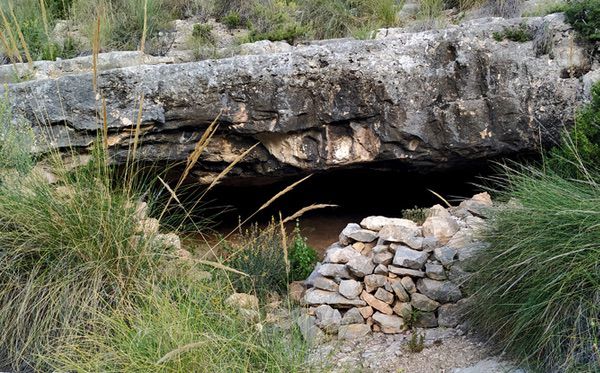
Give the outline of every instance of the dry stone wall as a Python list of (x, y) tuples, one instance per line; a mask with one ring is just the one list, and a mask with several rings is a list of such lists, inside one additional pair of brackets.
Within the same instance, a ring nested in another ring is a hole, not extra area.
[(309, 287), (302, 301), (310, 308), (303, 321), (305, 330), (311, 330), (313, 337), (322, 333), (337, 334), (340, 339), (358, 338), (375, 331), (386, 333), (399, 333), (412, 327), (432, 328), (437, 327), (456, 327), (461, 321), (461, 316), (469, 303), (461, 287), (468, 274), (465, 270), (465, 264), (479, 250), (486, 249), (486, 244), (477, 240), (477, 233), (485, 223), (485, 212), (493, 203), (488, 193), (482, 193), (462, 202), (458, 206), (446, 208), (436, 205), (427, 210), (427, 217), (421, 225), (406, 219), (373, 216), (363, 219), (360, 224), (350, 223), (340, 234), (339, 241), (328, 248), (323, 262), (318, 265), (305, 283)]

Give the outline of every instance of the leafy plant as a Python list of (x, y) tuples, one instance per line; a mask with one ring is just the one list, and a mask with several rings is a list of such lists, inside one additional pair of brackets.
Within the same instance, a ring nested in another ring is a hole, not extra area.
[(564, 8), (566, 19), (583, 38), (595, 42), (600, 41), (600, 0), (574, 0), (567, 3)]
[(413, 331), (407, 345), (410, 352), (414, 353), (418, 353), (423, 351), (424, 347), (424, 334)]
[(241, 17), (239, 13), (235, 11), (231, 11), (221, 19), (221, 22), (226, 25), (229, 29), (234, 29), (239, 27), (243, 25), (243, 22)]
[(306, 238), (301, 235), (299, 224), (298, 222), (294, 231), (294, 235), (291, 247), (289, 251), (289, 260), (291, 269), (290, 274), (290, 281), (297, 281), (306, 279), (312, 271), (317, 261), (317, 252), (307, 244)]
[(406, 219), (411, 220), (420, 225), (422, 225), (426, 219), (427, 217), (427, 209), (417, 207), (416, 205), (414, 208), (410, 209), (405, 209), (401, 211), (402, 218)]

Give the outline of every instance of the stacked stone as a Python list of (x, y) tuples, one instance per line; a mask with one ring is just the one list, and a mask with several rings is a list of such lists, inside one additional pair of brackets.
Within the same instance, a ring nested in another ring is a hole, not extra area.
[(411, 326), (430, 328), (439, 326), (454, 327), (459, 323), (459, 316), (466, 306), (461, 287), (467, 275), (464, 269), (465, 262), (486, 245), (475, 240), (476, 233), (485, 223), (484, 219), (485, 209), (493, 205), (488, 193), (481, 193), (455, 207), (446, 209), (439, 205), (434, 206), (427, 211), (427, 218), (421, 226), (411, 220), (378, 216), (367, 217), (359, 224), (348, 224), (339, 237), (339, 241), (328, 248), (324, 261), (317, 266), (306, 282), (309, 287), (302, 300), (309, 306), (308, 320), (325, 333), (336, 334), (342, 339), (361, 337), (373, 331), (380, 331), (384, 333), (399, 333)]

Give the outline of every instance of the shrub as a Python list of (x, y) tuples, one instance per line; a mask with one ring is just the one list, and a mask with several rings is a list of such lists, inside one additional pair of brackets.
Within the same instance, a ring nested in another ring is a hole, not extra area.
[(534, 167), (504, 167), (506, 180), (498, 197), (511, 202), (493, 209), (489, 228), (483, 238), (492, 245), (477, 257), (474, 264), (478, 270), (471, 279), (471, 288), (476, 297), (470, 316), (477, 327), (491, 336), (501, 349), (544, 371), (596, 371), (600, 363), (598, 348), (600, 328), (600, 186), (593, 180), (577, 180), (549, 171), (542, 171)]
[(243, 25), (242, 19), (239, 13), (234, 11), (230, 11), (227, 15), (222, 18), (221, 21), (224, 24), (230, 29), (234, 29), (239, 27)]
[(514, 42), (518, 42), (522, 43), (527, 42), (533, 40), (533, 33), (529, 30), (528, 26), (524, 24), (521, 24), (517, 27), (509, 27), (505, 28), (502, 32), (494, 32), (493, 37), (496, 41), (509, 40)]
[(566, 4), (564, 8), (566, 19), (583, 38), (592, 41), (600, 41), (600, 0), (574, 0)]
[(212, 35), (213, 28), (210, 24), (194, 24), (192, 34), (193, 44), (198, 45), (212, 45), (216, 42), (213, 34)]
[(296, 281), (305, 280), (311, 273), (317, 261), (317, 252), (307, 244), (306, 238), (301, 235), (298, 223), (294, 231), (294, 235), (289, 253), (289, 260), (291, 269), (290, 274), (290, 281)]
[(283, 245), (284, 239), (279, 228), (274, 222), (267, 227), (261, 229), (257, 224), (253, 225), (242, 234), (238, 244), (234, 244), (227, 249), (231, 256), (225, 261), (228, 265), (249, 275), (234, 278), (233, 284), (237, 291), (248, 293), (256, 292), (260, 299), (273, 293), (285, 294), (287, 290), (288, 278), (286, 267), (285, 251)]
[(420, 208), (416, 206), (414, 208), (410, 209), (405, 209), (401, 211), (402, 218), (406, 219), (411, 220), (420, 225), (422, 225), (426, 219), (427, 217), (427, 211), (429, 211), (425, 208)]
[(306, 27), (296, 20), (295, 16), (296, 8), (293, 3), (287, 3), (279, 1), (264, 3), (256, 2), (253, 7), (249, 17), (250, 30), (249, 41), (267, 40), (276, 41), (286, 41), (291, 44), (305, 35), (307, 31)]

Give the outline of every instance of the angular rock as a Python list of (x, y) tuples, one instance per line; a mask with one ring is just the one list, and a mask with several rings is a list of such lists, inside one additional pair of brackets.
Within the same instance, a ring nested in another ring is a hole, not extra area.
[(407, 302), (411, 299), (407, 291), (400, 280), (398, 279), (390, 279), (389, 282), (391, 286), (393, 291), (400, 302)]
[(433, 206), (427, 211), (427, 217), (437, 217), (450, 218), (451, 216), (450, 212), (445, 208), (442, 206), (438, 204), (437, 204)]
[(288, 294), (289, 298), (295, 302), (296, 302), (300, 303), (302, 300), (304, 296), (306, 290), (306, 286), (303, 281), (294, 281), (292, 282), (291, 282), (288, 288)]
[(373, 241), (377, 239), (377, 233), (373, 231), (365, 229), (360, 229), (355, 231), (354, 231), (348, 235), (349, 238), (359, 242), (368, 243)]
[(364, 281), (365, 285), (369, 287), (374, 289), (385, 285), (387, 280), (386, 276), (373, 274), (374, 275), (371, 275), (365, 276)]
[(418, 228), (417, 224), (412, 221), (407, 219), (395, 218), (389, 218), (381, 216), (372, 216), (365, 218), (361, 221), (360, 225), (365, 228), (371, 230), (375, 231), (379, 231), (385, 226), (391, 226), (389, 225), (404, 227), (411, 229), (417, 230)]
[(386, 303), (376, 298), (372, 295), (368, 293), (364, 290), (361, 295), (361, 299), (365, 301), (368, 305), (372, 307), (376, 310), (382, 313), (389, 315), (391, 315), (393, 312), (392, 308)]
[(361, 253), (364, 249), (366, 245), (364, 244), (366, 243), (361, 242), (356, 242), (350, 246), (359, 253)]
[(351, 242), (349, 235), (361, 229), (361, 226), (355, 223), (350, 223), (346, 225), (346, 226), (342, 231), (339, 236), (339, 243), (342, 245), (349, 245)]
[(379, 264), (387, 265), (391, 263), (393, 258), (394, 258), (394, 254), (393, 254), (386, 250), (385, 252), (378, 253), (373, 255), (373, 263), (380, 265)]
[(411, 297), (411, 305), (415, 308), (422, 311), (429, 312), (435, 311), (440, 305), (439, 303), (422, 294), (418, 293), (414, 293)]
[(430, 236), (429, 236), (423, 238), (422, 246), (422, 250), (427, 252), (431, 252), (435, 250), (436, 248), (440, 247), (440, 244), (436, 237)]
[(465, 262), (470, 260), (476, 256), (480, 252), (488, 248), (490, 244), (482, 242), (475, 242), (462, 248), (458, 250), (458, 262)]
[(361, 293), (363, 289), (363, 284), (355, 280), (342, 280), (339, 285), (339, 293), (347, 298), (352, 299), (356, 299)]
[(425, 277), (425, 272), (417, 270), (405, 268), (398, 267), (390, 265), (388, 267), (388, 272), (403, 276), (421, 277)]
[(410, 303), (406, 302), (398, 302), (394, 305), (393, 310), (393, 312), (404, 319), (405, 320), (409, 320), (411, 317), (413, 313), (413, 309)]
[(335, 309), (328, 305), (321, 305), (315, 309), (316, 325), (324, 331), (329, 334), (334, 334), (338, 332), (339, 327), (341, 323), (342, 318), (341, 314), (339, 310)]
[(451, 303), (445, 304), (439, 307), (438, 312), (438, 322), (439, 326), (444, 327), (456, 327), (462, 321), (465, 316), (468, 309), (469, 304), (470, 300), (468, 299), (462, 299), (455, 303)]
[[(318, 272), (319, 274), (326, 277), (345, 279), (349, 279), (353, 277), (350, 274), (346, 265), (342, 264), (337, 264), (325, 263), (320, 266)], [(359, 259), (358, 257), (354, 259)]]
[(336, 292), (331, 292), (323, 290), (317, 289), (312, 288), (307, 290), (304, 297), (304, 302), (309, 305), (318, 305), (325, 304), (338, 306), (342, 307), (359, 306), (363, 306), (367, 304), (361, 299), (349, 299)]
[(442, 246), (444, 247), (436, 248), (434, 251), (434, 255), (435, 259), (439, 261), (445, 267), (447, 267), (451, 265), (454, 261), (455, 255), (456, 257), (457, 252), (456, 250), (447, 246)]
[(373, 315), (373, 319), (380, 327), (382, 332), (388, 334), (400, 333), (404, 327), (404, 322), (402, 318), (398, 316), (389, 314), (385, 314), (377, 312)]
[(390, 292), (387, 291), (382, 288), (378, 288), (374, 295), (375, 297), (376, 298), (388, 304), (392, 304), (394, 301), (394, 295)]
[(388, 273), (388, 269), (386, 265), (380, 264), (374, 269), (374, 274), (383, 275), (387, 275)]
[(341, 325), (355, 324), (359, 324), (364, 323), (364, 319), (361, 313), (358, 308), (350, 308), (343, 316), (341, 321)]
[(422, 228), (423, 230), (423, 234), (425, 237), (432, 236), (438, 239), (441, 244), (446, 244), (459, 229), (457, 222), (451, 217), (432, 216), (427, 218), (423, 224)]
[(355, 250), (352, 246), (341, 247), (341, 246), (334, 245), (328, 249), (325, 256), (324, 263), (346, 264), (352, 258), (360, 256), (361, 254)]
[(447, 277), (443, 266), (439, 264), (427, 263), (426, 262), (425, 268), (426, 276), (432, 279), (437, 280), (443, 280), (447, 279)]
[(308, 277), (304, 282), (307, 287), (315, 286), (314, 285), (315, 278), (322, 277), (319, 273), (319, 271), (321, 264), (319, 261), (315, 266), (315, 267), (311, 273)]
[(373, 315), (374, 311), (372, 307), (370, 306), (367, 306), (363, 307), (357, 308), (361, 314), (364, 319), (368, 319), (369, 318)]
[(339, 290), (339, 285), (333, 280), (320, 275), (314, 279), (313, 284), (314, 287), (320, 289), (329, 291), (336, 292)]
[(247, 309), (258, 310), (259, 306), (259, 301), (257, 297), (253, 295), (244, 293), (233, 293), (225, 300), (225, 304), (233, 308), (240, 309)]
[(411, 294), (417, 292), (416, 286), (414, 282), (410, 277), (406, 276), (404, 277), (402, 277), (401, 280), (400, 280), (404, 288), (407, 292)]
[(450, 268), (447, 273), (448, 277), (449, 280), (456, 284), (460, 286), (467, 281), (470, 275), (467, 271), (465, 271), (462, 264), (455, 264), (450, 267)]
[(436, 301), (443, 303), (455, 302), (462, 298), (462, 293), (457, 285), (450, 281), (439, 281), (425, 278), (423, 279), (419, 279), (417, 283), (417, 288), (419, 292)]
[(446, 246), (459, 250), (471, 244), (474, 240), (474, 234), (472, 229), (468, 228), (462, 228), (447, 242)]
[(308, 314), (302, 314), (296, 321), (296, 322), (305, 341), (312, 345), (318, 344), (324, 341), (325, 337), (324, 333), (316, 324), (316, 317), (307, 315)]
[(414, 250), (404, 246), (400, 246), (396, 248), (396, 252), (394, 256), (393, 263), (394, 265), (413, 269), (417, 270), (422, 268), (426, 261), (428, 257), (428, 253), (421, 251)]
[(387, 242), (403, 243), (410, 247), (414, 249), (420, 250), (422, 247), (423, 237), (417, 237), (419, 231), (418, 228), (409, 228), (405, 226), (391, 225), (386, 225), (379, 231), (378, 236), (381, 239)]
[(344, 325), (340, 326), (338, 334), (338, 339), (342, 340), (346, 340), (359, 339), (363, 338), (371, 333), (371, 326), (364, 324), (352, 324), (348, 325)]
[(373, 273), (375, 266), (371, 259), (361, 255), (360, 257), (353, 258), (348, 262), (346, 266), (349, 271), (355, 276), (359, 277), (363, 277)]
[(438, 326), (438, 321), (434, 313), (432, 312), (421, 312), (418, 316), (414, 326), (424, 328), (434, 328)]

